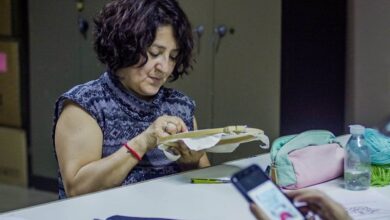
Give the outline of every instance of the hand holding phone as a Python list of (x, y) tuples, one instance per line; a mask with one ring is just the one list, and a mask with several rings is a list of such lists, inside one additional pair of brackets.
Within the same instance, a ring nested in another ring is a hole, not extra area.
[(268, 177), (260, 167), (256, 165), (252, 165), (236, 173), (231, 177), (231, 181), (233, 184), (249, 202), (254, 203), (260, 208), (269, 219), (274, 220), (304, 220), (304, 217), (299, 211), (284, 194)]

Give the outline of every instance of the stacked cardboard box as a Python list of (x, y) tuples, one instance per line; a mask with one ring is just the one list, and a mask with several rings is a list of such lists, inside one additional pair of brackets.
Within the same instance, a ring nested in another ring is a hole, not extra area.
[(18, 42), (14, 41), (0, 41), (0, 125), (22, 128), (21, 104), (20, 72), (19, 53), (19, 49)]
[(11, 36), (12, 34), (12, 15), (11, 4), (11, 0), (0, 0), (0, 35)]
[(21, 92), (21, 84), (19, 42), (15, 32), (15, 25), (14, 21), (16, 15), (12, 7), (16, 5), (17, 0), (0, 0), (0, 85), (0, 183), (10, 184), (24, 186), (28, 185), (26, 132), (22, 129)]
[(27, 162), (26, 137), (25, 131), (18, 129), (12, 128), (0, 127), (0, 182), (5, 184), (9, 184), (21, 186), (27, 186), (28, 182)]

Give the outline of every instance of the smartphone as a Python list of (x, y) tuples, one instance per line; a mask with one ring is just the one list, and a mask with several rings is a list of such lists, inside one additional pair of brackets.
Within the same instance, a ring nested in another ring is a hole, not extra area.
[(232, 175), (231, 180), (233, 184), (249, 202), (252, 202), (258, 205), (268, 217), (273, 220), (305, 220), (304, 216), (300, 212), (285, 195), (268, 177), (261, 168), (257, 165), (252, 165)]

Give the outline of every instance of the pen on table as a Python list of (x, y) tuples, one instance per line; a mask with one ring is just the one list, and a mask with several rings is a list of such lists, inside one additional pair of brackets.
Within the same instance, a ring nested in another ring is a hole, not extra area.
[(230, 183), (230, 179), (224, 178), (191, 178), (191, 183), (196, 184), (215, 184), (226, 183)]

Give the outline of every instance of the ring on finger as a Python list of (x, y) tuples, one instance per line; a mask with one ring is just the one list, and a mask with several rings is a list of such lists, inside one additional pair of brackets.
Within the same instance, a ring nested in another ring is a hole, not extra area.
[(167, 132), (169, 127), (170, 129), (168, 130), (172, 131), (174, 127), (175, 134), (178, 130), (176, 124), (172, 122), (167, 122), (167, 123), (164, 128), (164, 131)]

